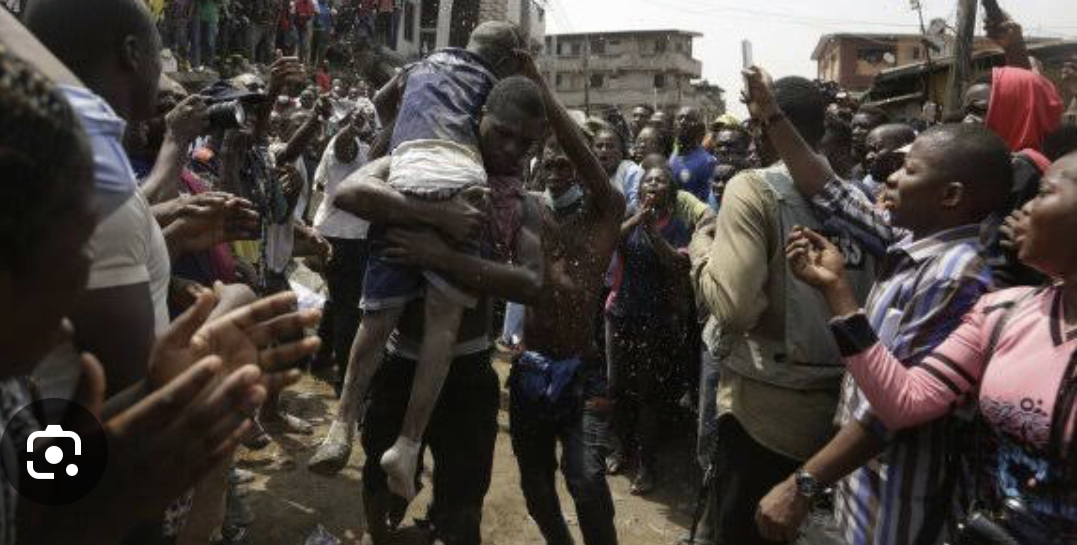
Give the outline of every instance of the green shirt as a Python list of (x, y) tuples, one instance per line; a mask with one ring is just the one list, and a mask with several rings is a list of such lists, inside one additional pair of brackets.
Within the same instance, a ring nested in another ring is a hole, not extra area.
[(199, 16), (199, 20), (203, 22), (214, 23), (214, 24), (218, 23), (221, 9), (221, 0), (200, 0), (198, 7)]

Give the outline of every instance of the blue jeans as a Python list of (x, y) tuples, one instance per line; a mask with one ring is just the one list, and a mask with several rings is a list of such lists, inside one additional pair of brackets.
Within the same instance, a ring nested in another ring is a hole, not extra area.
[[(513, 395), (510, 410), (511, 438), (521, 477), (521, 485), (530, 516), (536, 521), (548, 545), (570, 545), (574, 543), (562, 513), (555, 485), (555, 475), (558, 465), (556, 454), (557, 441), (561, 442), (562, 452), (560, 466), (570, 493), (573, 498), (581, 532), (587, 545), (616, 545), (617, 541), (614, 519), (614, 506), (605, 475), (605, 440), (608, 424), (606, 416), (595, 410), (583, 408), (560, 420), (554, 420), (520, 406)], [(592, 383), (590, 369), (581, 368), (578, 379)], [(576, 395), (580, 396), (582, 405), (583, 389), (578, 389)], [(593, 363), (584, 367), (596, 367)]]

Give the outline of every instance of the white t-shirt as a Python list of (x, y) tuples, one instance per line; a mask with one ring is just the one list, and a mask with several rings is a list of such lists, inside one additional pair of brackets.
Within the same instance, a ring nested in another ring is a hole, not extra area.
[[(267, 229), (265, 242), (266, 250), (267, 267), (274, 272), (283, 273), (291, 261), (294, 247), (294, 222), (286, 222), (281, 224), (270, 225)], [(293, 220), (302, 221), (304, 213), (310, 198), (311, 189), (302, 155), (292, 163), (302, 179), (302, 188), (292, 215)], [(269, 146), (269, 152), (271, 159), (286, 148), (287, 143), (277, 142)]]
[(366, 239), (369, 222), (342, 210), (332, 204), (340, 185), (343, 180), (366, 164), (369, 150), (368, 145), (356, 139), (358, 150), (354, 159), (349, 163), (343, 163), (336, 158), (334, 146), (338, 137), (334, 137), (329, 143), (314, 176), (315, 186), (324, 186), (324, 196), (314, 218), (314, 226), (320, 234), (326, 237), (345, 239)]
[(167, 303), (168, 288), (171, 274), (169, 254), (161, 229), (153, 216), (148, 203), (139, 189), (123, 205), (98, 225), (90, 241), (90, 247), (94, 257), (87, 285), (88, 290), (125, 286), (148, 282), (153, 303), (155, 318), (155, 333), (160, 334), (167, 328), (170, 322)]

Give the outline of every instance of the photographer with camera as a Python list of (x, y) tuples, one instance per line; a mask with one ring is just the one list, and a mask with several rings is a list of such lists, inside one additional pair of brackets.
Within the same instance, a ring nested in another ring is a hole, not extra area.
[(336, 366), (341, 380), (361, 317), (359, 308), (368, 252), (367, 232), (370, 223), (336, 207), (333, 201), (343, 180), (367, 163), (369, 146), (361, 140), (360, 134), (369, 124), (360, 111), (354, 110), (343, 119), (343, 127), (329, 142), (314, 175), (314, 187), (323, 192), (324, 196), (314, 218), (314, 227), (332, 245), (332, 252), (324, 273), (328, 287), (328, 294), (318, 335), (323, 341), (322, 348), (312, 365), (314, 369)]

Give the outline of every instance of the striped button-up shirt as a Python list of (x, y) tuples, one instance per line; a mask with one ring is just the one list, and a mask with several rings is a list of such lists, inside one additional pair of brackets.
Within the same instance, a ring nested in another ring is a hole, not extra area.
[[(813, 205), (829, 224), (852, 233), (865, 250), (881, 257), (880, 275), (864, 307), (869, 321), (885, 346), (901, 361), (915, 366), (959, 325), (962, 317), (992, 285), (992, 274), (983, 254), (980, 225), (965, 225), (915, 240), (909, 232), (890, 226), (887, 215), (873, 206), (856, 188), (834, 179), (813, 201)], [(887, 443), (882, 455), (848, 476), (836, 486), (836, 518), (848, 545), (928, 545), (940, 543), (954, 506), (955, 465), (948, 456), (955, 447), (957, 420), (947, 417), (921, 427), (894, 434), (887, 431), (873, 415), (871, 406), (848, 375), (844, 382), (837, 418), (840, 426), (858, 420)]]

